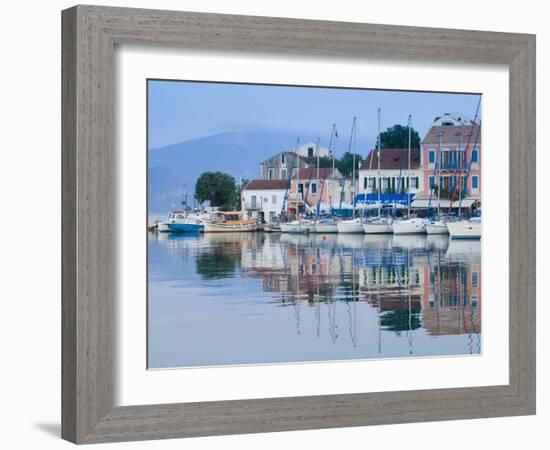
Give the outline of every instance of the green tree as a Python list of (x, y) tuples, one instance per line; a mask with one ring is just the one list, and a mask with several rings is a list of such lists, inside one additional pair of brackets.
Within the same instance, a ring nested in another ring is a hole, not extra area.
[[(393, 148), (408, 148), (408, 138), (409, 132), (408, 127), (397, 124), (380, 133), (380, 145), (382, 149)], [(411, 127), (411, 148), (420, 148), (420, 138), (418, 132)]]
[(233, 177), (227, 174), (220, 172), (203, 172), (197, 180), (195, 187), (195, 198), (200, 202), (209, 201), (212, 206), (223, 207), (221, 208), (233, 207), (235, 203), (235, 193), (238, 191)]
[[(352, 176), (353, 168), (353, 159), (354, 154), (350, 152), (345, 152), (342, 156), (342, 158), (338, 161), (336, 166), (340, 171), (344, 177), (348, 178)], [(363, 158), (360, 154), (355, 154), (355, 160), (356, 178), (358, 175), (358, 168)]]

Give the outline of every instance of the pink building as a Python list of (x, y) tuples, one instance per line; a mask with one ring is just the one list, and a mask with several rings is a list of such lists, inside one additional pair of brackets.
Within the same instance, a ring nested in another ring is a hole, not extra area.
[[(320, 202), (321, 213), (328, 213), (331, 205), (336, 208), (340, 202), (340, 198), (343, 194), (342, 187), (344, 180), (342, 175), (338, 169), (334, 169), (334, 174), (332, 168), (306, 168), (300, 170), (298, 176), (293, 175), (289, 194), (289, 209), (291, 213), (296, 213), (296, 204), (298, 200), (298, 214), (306, 212), (312, 212), (316, 210), (318, 202)], [(298, 192), (298, 197), (296, 200), (296, 192)]]
[[(442, 117), (437, 117), (421, 143), (421, 155), (423, 171), (423, 193), (428, 196), (433, 187), (435, 193), (440, 189), (441, 198), (446, 199), (451, 198), (456, 187), (455, 199), (458, 199), (459, 189), (462, 189), (462, 198), (468, 198), (480, 199), (481, 193), (481, 133), (480, 126), (460, 114), (446, 114)], [(436, 171), (436, 162), (439, 169)]]

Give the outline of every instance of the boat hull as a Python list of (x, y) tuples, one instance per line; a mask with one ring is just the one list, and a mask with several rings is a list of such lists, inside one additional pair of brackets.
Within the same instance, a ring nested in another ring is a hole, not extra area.
[(451, 239), (481, 239), (481, 223), (477, 222), (461, 221), (459, 222), (451, 222), (447, 223), (448, 232), (449, 232)]
[(311, 231), (315, 233), (338, 233), (338, 230), (337, 223), (332, 223), (334, 224), (316, 224), (314, 225), (312, 230)]
[(417, 220), (413, 221), (397, 221), (393, 222), (392, 227), (393, 234), (426, 234), (426, 225), (424, 222)]
[(344, 233), (348, 234), (351, 233), (358, 234), (362, 234), (364, 233), (363, 226), (361, 222), (352, 222), (342, 221), (337, 223), (337, 232), (340, 233)]
[(283, 233), (309, 233), (312, 229), (312, 225), (299, 223), (282, 223), (280, 226), (280, 231)]
[(392, 234), (393, 232), (392, 225), (389, 223), (385, 223), (369, 222), (362, 225), (364, 234)]
[(448, 234), (448, 231), (447, 226), (444, 222), (440, 224), (427, 224), (426, 227), (426, 233), (429, 235), (444, 235)]
[(257, 223), (226, 224), (228, 223), (204, 223), (204, 233), (221, 232), (252, 232), (257, 230)]
[(171, 224), (166, 224), (168, 231), (174, 232), (178, 232), (195, 233), (202, 232), (204, 228), (204, 224), (188, 223), (175, 223)]

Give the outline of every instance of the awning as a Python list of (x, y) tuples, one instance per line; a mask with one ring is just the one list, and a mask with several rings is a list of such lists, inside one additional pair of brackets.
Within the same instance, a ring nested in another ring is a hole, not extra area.
[[(438, 208), (438, 199), (433, 197), (430, 204), (430, 198), (424, 198), (422, 199), (416, 199), (412, 201), (411, 207), (417, 209)], [(478, 200), (470, 198), (465, 198), (461, 202), (457, 199), (454, 200), (453, 205), (452, 203), (453, 208), (459, 208), (459, 206), (463, 208), (469, 208)], [(439, 202), (439, 208), (449, 208), (451, 204), (451, 201), (447, 199), (440, 199)]]
[(359, 194), (355, 196), (355, 207), (362, 209), (372, 209), (380, 207), (393, 207), (400, 208), (407, 207), (409, 203), (413, 201), (415, 194), (379, 194), (374, 193), (370, 194)]

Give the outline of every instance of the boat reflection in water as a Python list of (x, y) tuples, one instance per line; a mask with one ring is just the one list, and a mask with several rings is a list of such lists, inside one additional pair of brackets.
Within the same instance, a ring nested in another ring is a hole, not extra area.
[(171, 235), (150, 233), (148, 267), (149, 368), (360, 359), (398, 357), (479, 354), (481, 350), (481, 258), (479, 241), (454, 241), (443, 235), (395, 235), (228, 233), (196, 235), (191, 234)]

